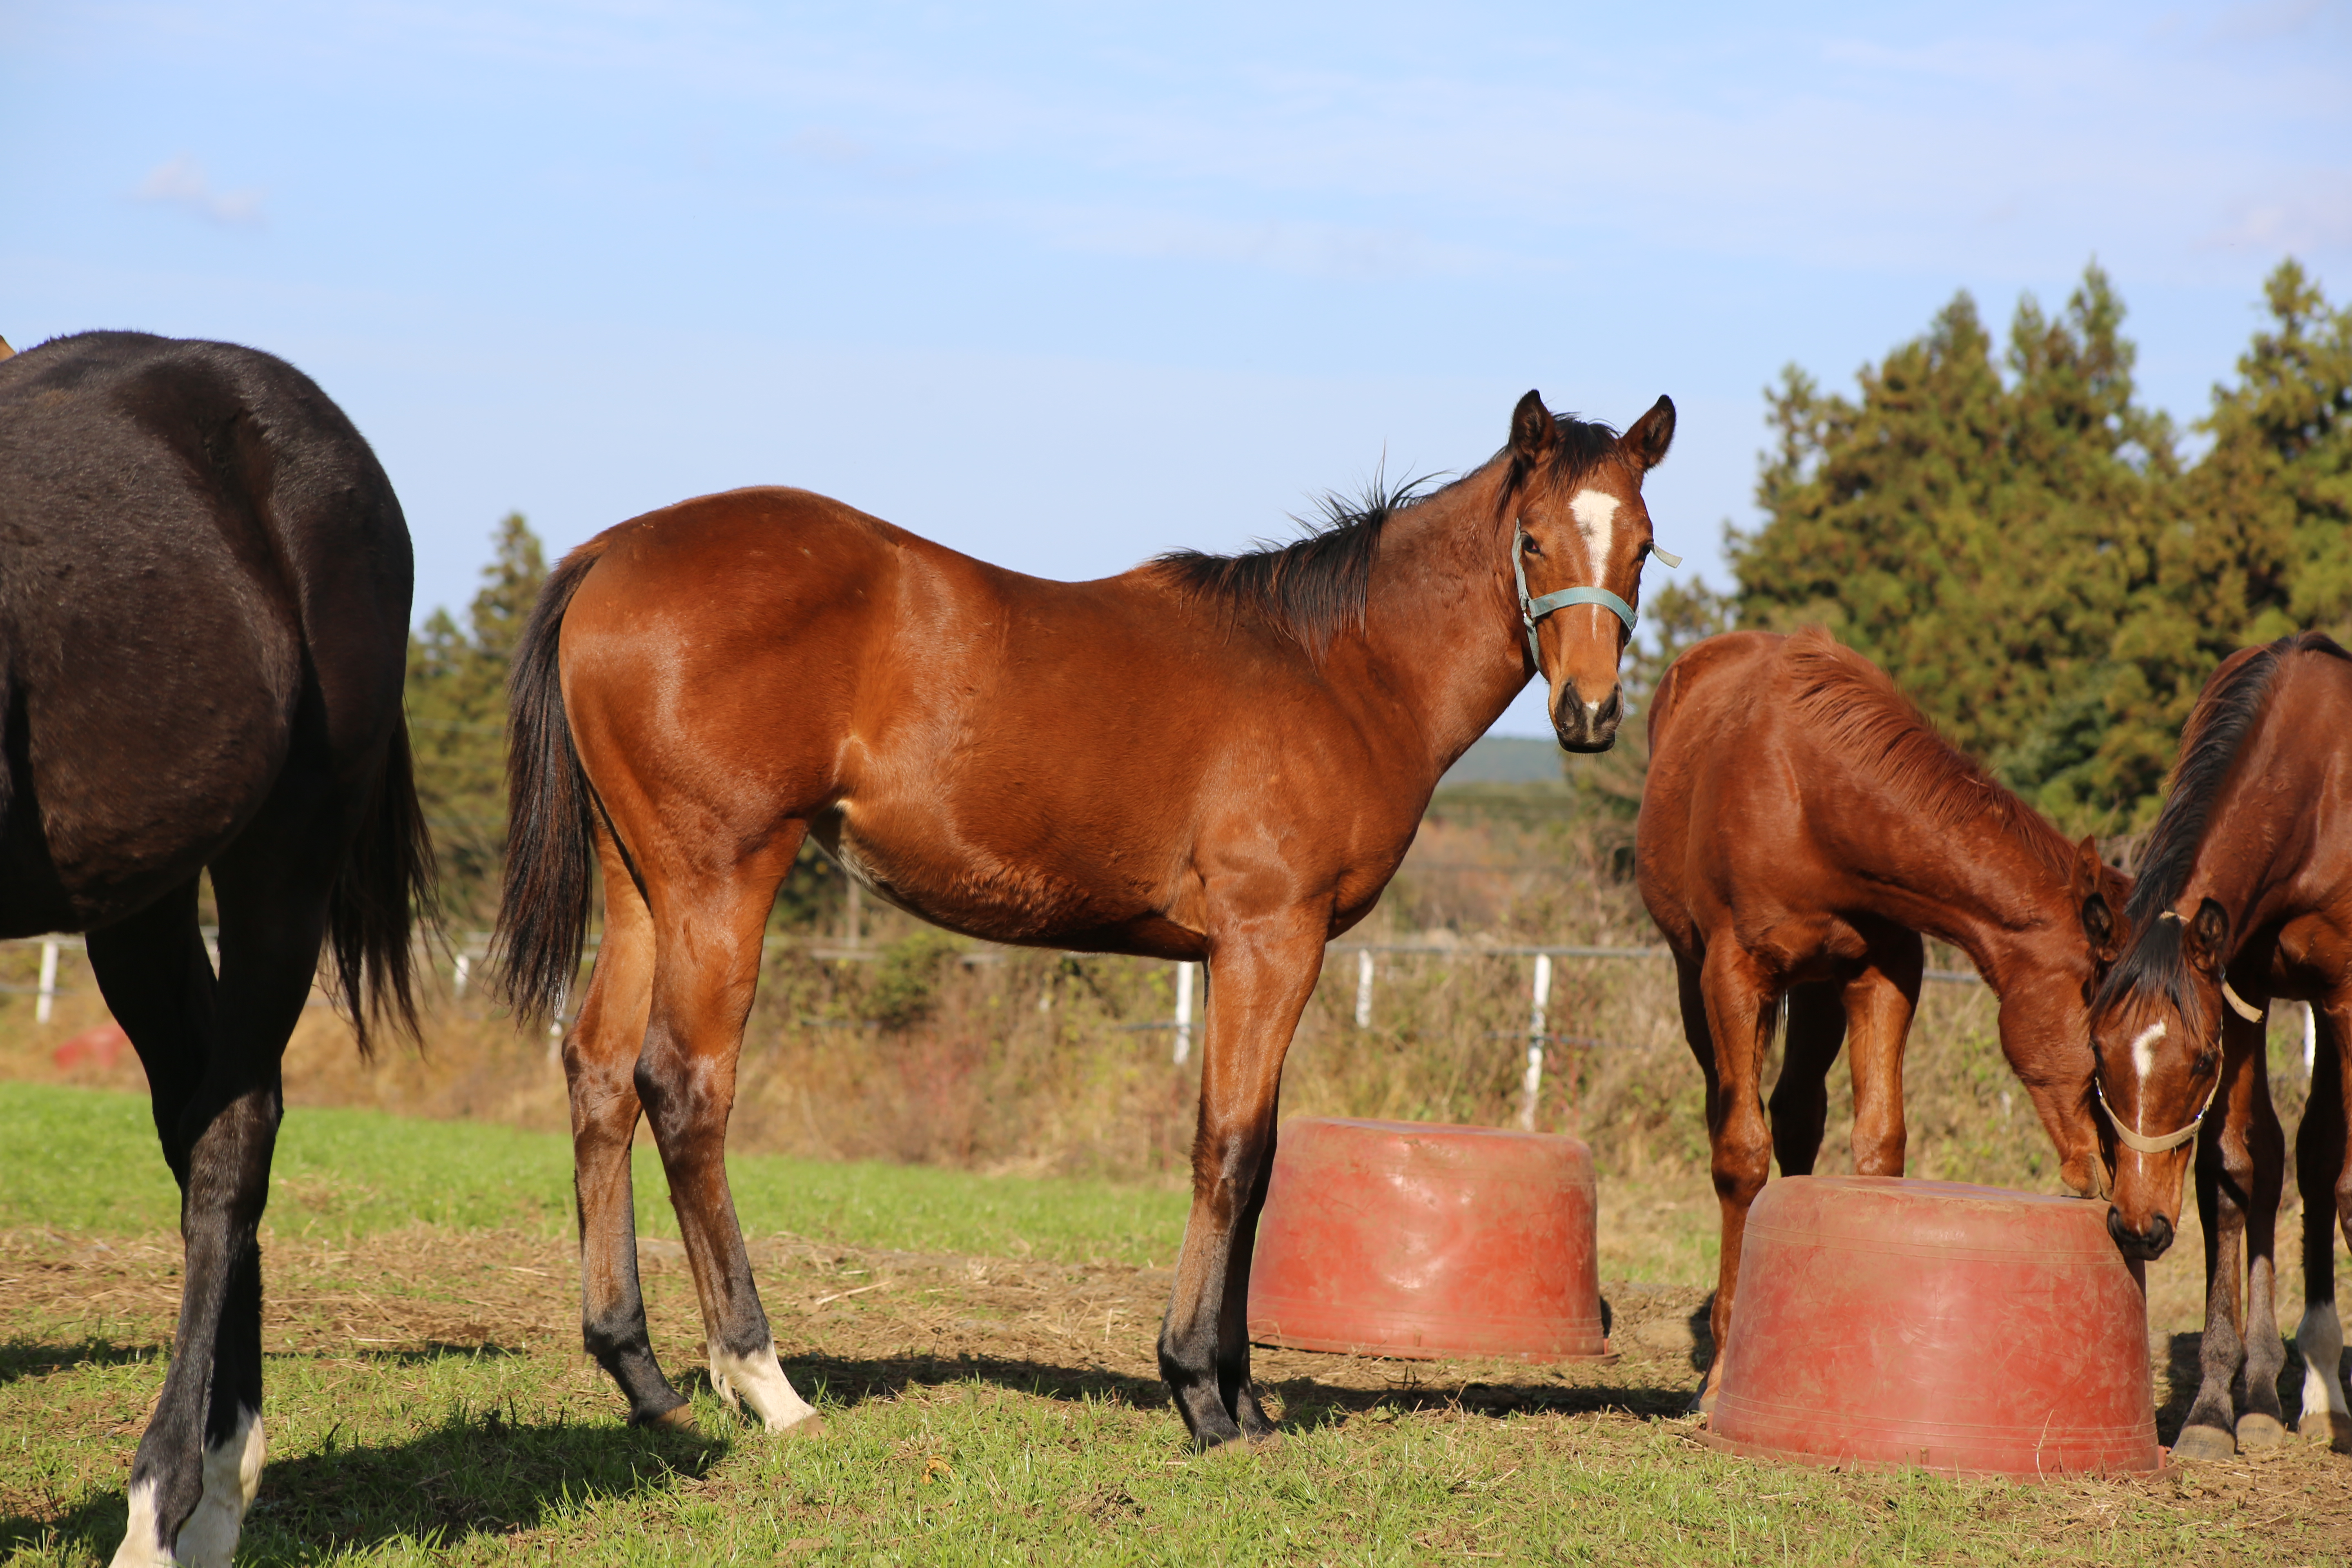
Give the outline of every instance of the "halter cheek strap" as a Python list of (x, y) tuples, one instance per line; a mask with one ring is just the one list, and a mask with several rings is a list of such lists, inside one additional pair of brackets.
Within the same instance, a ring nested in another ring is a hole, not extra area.
[[(1516, 524), (1512, 549), (1516, 583), (1526, 638), (1531, 661), (1540, 669), (1541, 664), (1536, 623), (1556, 610), (1584, 604), (1598, 605), (1617, 615), (1630, 637), (1637, 626), (1637, 613), (1624, 598), (1598, 586), (1573, 586), (1534, 598), (1529, 595), (1524, 564), (1524, 524)], [(1681, 558), (1653, 545), (1651, 552), (1671, 568), (1681, 565)]]
[[(2252, 1005), (2237, 994), (2228, 982), (2224, 973), (2221, 981), (2221, 991), (2225, 1003), (2242, 1018), (2249, 1022), (2259, 1023), (2263, 1021), (2264, 1011)], [(2161, 922), (2167, 921), (2186, 925), (2185, 918), (2177, 911), (2168, 910), (2161, 912), (2158, 918)]]

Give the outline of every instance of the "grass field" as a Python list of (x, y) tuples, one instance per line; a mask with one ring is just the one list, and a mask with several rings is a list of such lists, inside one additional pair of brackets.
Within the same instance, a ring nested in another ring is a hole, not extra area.
[[(1428, 1562), (2352, 1563), (2352, 1460), (2297, 1446), (2273, 1458), (2129, 1480), (2071, 1479), (2036, 1486), (1773, 1468), (1697, 1447), (1677, 1413), (1695, 1377), (1687, 1322), (1703, 1304), (1706, 1249), (1687, 1237), (1713, 1225), (1679, 1193), (1603, 1194), (1605, 1270), (1654, 1273), (1609, 1285), (1622, 1360), (1559, 1369), (1258, 1352), (1286, 1435), (1277, 1451), (1193, 1457), (1159, 1387), (1150, 1348), (1183, 1215), (1181, 1194), (1155, 1188), (753, 1157), (734, 1162), (737, 1194), (787, 1368), (831, 1423), (822, 1440), (779, 1442), (730, 1417), (695, 1372), (699, 1324), (651, 1162), (640, 1167), (647, 1295), (657, 1350), (693, 1393), (700, 1436), (631, 1431), (604, 1378), (579, 1352), (563, 1140), (493, 1126), (306, 1109), (289, 1117), (267, 1233), (269, 1464), (241, 1559), (253, 1562), (1424, 1563)], [(33, 1564), (101, 1562), (121, 1531), (129, 1458), (158, 1386), (179, 1283), (172, 1190), (137, 1097), (0, 1083), (0, 1556)], [(2185, 1346), (2175, 1337), (2158, 1390), (2171, 1430)]]

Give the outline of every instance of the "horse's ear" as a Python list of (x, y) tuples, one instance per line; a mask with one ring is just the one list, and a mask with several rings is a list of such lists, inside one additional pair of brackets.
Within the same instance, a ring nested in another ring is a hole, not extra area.
[(1557, 424), (1538, 390), (1530, 390), (1519, 401), (1514, 411), (1511, 427), (1510, 452), (1522, 465), (1530, 466), (1549, 458), (1558, 447), (1559, 437)]
[(2209, 975), (2219, 975), (2226, 965), (2229, 921), (2226, 911), (2217, 900), (2207, 897), (2201, 903), (2195, 916), (2187, 922), (2183, 936), (2183, 954), (2193, 967)]
[(1666, 457), (1675, 433), (1677, 415), (1670, 397), (1663, 395), (1620, 439), (1620, 446), (1643, 472), (1653, 468)]
[(2119, 920), (2107, 894), (2111, 875), (2099, 855), (2095, 838), (2087, 835), (2077, 847), (2070, 875), (2070, 896), (2079, 913), (2082, 928), (2093, 959), (2102, 965), (2113, 963), (2120, 954), (2122, 943)]

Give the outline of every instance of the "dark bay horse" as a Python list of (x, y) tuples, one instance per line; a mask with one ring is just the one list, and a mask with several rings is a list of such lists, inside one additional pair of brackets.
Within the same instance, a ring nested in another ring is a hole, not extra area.
[[(326, 951), (364, 1044), (371, 1016), (411, 1026), (410, 918), (430, 894), (430, 856), (414, 791), (401, 701), (413, 566), (404, 516), (381, 467), (348, 419), (310, 381), (285, 363), (248, 349), (109, 331), (52, 341), (0, 365), (0, 936), (81, 931), (100, 990), (146, 1068), (162, 1149), (183, 1194), (184, 1294), (168, 1375), (131, 1470), (128, 1533), (114, 1562), (227, 1564), (263, 1465), (260, 1260), (256, 1238), (281, 1109), (280, 1058)], [(198, 879), (209, 872), (219, 918), (217, 977), (198, 929)]]
[[(2126, 914), (2135, 941), (2103, 984), (2092, 1016), (2100, 1094), (2119, 1143), (2110, 1226), (2128, 1248), (2153, 1258), (2171, 1242), (2190, 1149), (2205, 1237), (2208, 1294), (2200, 1387), (2174, 1453), (2206, 1459), (2281, 1442), (2285, 1431), (2275, 1384), (2285, 1362), (2274, 1305), (2275, 1229), (2284, 1181), (2284, 1141), (2269, 1091), (2265, 1015), (2271, 998), (2301, 998), (2313, 1005), (2318, 1037), (2308, 1102), (2296, 1140), (2296, 1175), (2304, 1205), (2305, 1311), (2296, 1336), (2306, 1367), (2300, 1432), (2352, 1453), (2352, 1416), (2339, 1374), (2344, 1336), (2335, 1300), (2333, 1247), (2338, 1226), (2352, 1241), (2352, 1164), (2347, 1164), (2347, 1049), (2352, 1047), (2352, 657), (2324, 635), (2305, 632), (2231, 656), (2208, 682), (2189, 721), (2166, 805), (2150, 834)], [(2243, 1390), (2233, 1423), (2233, 1384)]]
[(574, 978), (599, 865), (606, 895), (603, 945), (567, 1048), (583, 1236), (584, 1338), (642, 1420), (675, 1419), (682, 1403), (652, 1356), (635, 1270), (628, 1150), (642, 1109), (664, 1160), (700, 1300), (714, 1385), (779, 1429), (813, 1419), (782, 1372), (731, 1206), (721, 1155), (741, 1037), (773, 892), (808, 833), (877, 896), (949, 929), (995, 941), (1206, 962), (1212, 975), (1191, 1213), (1159, 1354), (1182, 1420), (1202, 1446), (1272, 1434), (1250, 1380), (1244, 1313), (1255, 1229), (1271, 1163), (1281, 1063), (1330, 939), (1365, 916), (1399, 865), (1438, 778), (1539, 670), (1561, 742), (1587, 752), (1610, 745), (1623, 709), (1616, 676), (1652, 536), (1641, 484), (1669, 447), (1675, 412), (1664, 397), (1625, 433), (1550, 414), (1533, 392), (1517, 405), (1504, 451), (1464, 479), (1415, 500), (1389, 496), (1295, 543), (1226, 558), (1182, 552), (1097, 583), (1045, 582), (985, 565), (818, 495), (759, 489), (691, 500), (615, 527), (570, 554), (549, 581), (518, 653), (510, 713), (510, 850), (499, 927), (508, 993), (526, 1016), (544, 1016)]
[[(1881, 670), (1815, 628), (1790, 637), (1739, 631), (1703, 641), (1671, 665), (1653, 700), (1650, 769), (1637, 827), (1637, 876), (1643, 899), (1675, 956), (1685, 1035), (1705, 1076), (1713, 1176), (1722, 1212), (1722, 1249), (1712, 1324), (1716, 1345), (1727, 1343), (1746, 1218), (1777, 1154), (1783, 1174), (1810, 1173), (1824, 1132), (1827, 1073), (1846, 1038), (1854, 1089), (1853, 1160), (1857, 1174), (1901, 1175), (1906, 1156), (1901, 1057), (1922, 976), (1924, 932), (1964, 950), (2000, 999), (2000, 1041), (2060, 1155), (2066, 1186), (2088, 1196), (2104, 1172), (2094, 1113), (2085, 999), (2097, 965), (2111, 957), (2127, 879), (2100, 861), (2093, 840), (2076, 846), (1936, 733)], [(1760, 1079), (1781, 999), (1787, 999), (1787, 1040), (1768, 1122)], [(2106, 921), (2107, 940), (2085, 942), (2084, 920)], [(1701, 1393), (1711, 1406), (1722, 1363), (1719, 1353)]]

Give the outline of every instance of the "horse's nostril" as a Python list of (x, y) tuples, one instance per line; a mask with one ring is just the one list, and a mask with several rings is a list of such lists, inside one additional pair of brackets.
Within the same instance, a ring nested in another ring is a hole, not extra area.
[(2128, 1257), (2146, 1261), (2156, 1260), (2167, 1251), (2174, 1239), (2174, 1226), (2169, 1218), (2160, 1213), (2152, 1216), (2144, 1231), (2132, 1229), (2116, 1208), (2111, 1205), (2107, 1218), (2107, 1227), (2117, 1247)]

